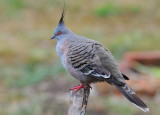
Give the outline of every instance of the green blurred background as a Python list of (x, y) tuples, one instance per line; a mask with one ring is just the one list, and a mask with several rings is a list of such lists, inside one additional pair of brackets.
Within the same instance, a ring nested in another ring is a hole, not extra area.
[[(0, 0), (0, 115), (66, 115), (68, 106), (69, 93), (68, 89), (79, 83), (78, 81), (68, 75), (62, 66), (55, 51), (56, 40), (50, 40), (50, 38), (53, 34), (53, 29), (56, 27), (59, 20), (64, 2), (64, 0)], [(103, 43), (114, 55), (119, 63), (122, 59), (124, 54), (129, 51), (160, 51), (160, 0), (89, 0), (65, 0), (67, 8), (67, 11), (65, 19), (65, 24), (74, 32), (80, 35), (88, 37)], [(110, 98), (115, 94), (110, 95), (99, 93), (94, 93), (94, 92), (98, 92), (93, 90), (93, 94), (90, 99), (88, 107), (88, 115), (141, 115), (145, 114), (150, 115), (159, 115), (160, 97), (158, 93), (153, 97), (142, 95), (146, 103), (150, 106), (151, 112), (147, 113), (143, 113), (138, 109), (133, 107), (128, 101), (121, 102), (117, 100), (126, 100), (121, 97)], [(156, 66), (156, 76), (160, 75), (160, 69)], [(152, 71), (153, 69), (147, 67), (147, 71)]]

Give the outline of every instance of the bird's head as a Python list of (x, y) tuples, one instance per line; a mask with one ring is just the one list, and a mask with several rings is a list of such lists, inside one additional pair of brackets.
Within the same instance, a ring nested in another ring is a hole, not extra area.
[(64, 22), (64, 18), (66, 10), (64, 5), (64, 7), (61, 15), (61, 17), (57, 26), (54, 31), (54, 36), (49, 39), (55, 39), (59, 41), (60, 40), (65, 38), (67, 34), (70, 34), (72, 32), (65, 26)]

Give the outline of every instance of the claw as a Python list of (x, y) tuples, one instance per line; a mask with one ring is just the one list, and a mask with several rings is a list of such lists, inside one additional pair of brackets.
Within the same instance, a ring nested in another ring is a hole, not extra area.
[(69, 90), (74, 90), (74, 93), (81, 89), (81, 88), (85, 88), (85, 86), (81, 84), (79, 85), (74, 87)]
[(91, 88), (91, 89), (93, 88), (89, 85), (85, 86), (82, 84), (79, 85), (74, 87), (69, 90), (74, 90), (74, 93), (81, 89), (82, 88)]

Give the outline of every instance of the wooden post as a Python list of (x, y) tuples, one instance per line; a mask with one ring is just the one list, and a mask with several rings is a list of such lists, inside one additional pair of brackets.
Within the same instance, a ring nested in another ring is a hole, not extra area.
[(75, 90), (71, 90), (70, 95), (70, 103), (68, 111), (68, 115), (85, 115), (87, 107), (87, 104), (90, 92), (90, 87), (85, 87), (87, 88), (83, 88), (79, 90), (76, 92), (73, 91)]

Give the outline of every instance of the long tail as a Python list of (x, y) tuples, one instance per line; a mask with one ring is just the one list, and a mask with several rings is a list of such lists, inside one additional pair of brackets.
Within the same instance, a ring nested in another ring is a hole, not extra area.
[(133, 92), (131, 88), (126, 84), (123, 86), (119, 86), (115, 84), (114, 85), (123, 95), (137, 107), (144, 111), (144, 112), (148, 112), (149, 110), (149, 109), (146, 105), (135, 93), (136, 92)]

